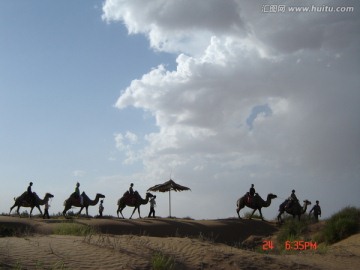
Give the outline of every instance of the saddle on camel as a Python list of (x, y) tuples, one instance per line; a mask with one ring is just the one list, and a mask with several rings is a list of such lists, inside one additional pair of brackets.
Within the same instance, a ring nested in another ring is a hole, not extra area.
[(38, 208), (38, 205), (36, 201), (36, 193), (32, 191), (33, 182), (30, 182), (28, 187), (26, 191), (21, 195), (22, 199), (23, 200), (28, 203), (31, 204), (35, 204)]
[(39, 206), (37, 201), (38, 195), (34, 192), (30, 193), (27, 191), (25, 191), (18, 197), (19, 201), (23, 204), (30, 204), (28, 205), (34, 204), (35, 206)]
[(129, 191), (126, 191), (123, 195), (124, 200), (127, 205), (135, 205), (137, 200), (141, 197), (137, 191), (134, 191), (132, 195)]
[(256, 193), (253, 195), (252, 195), (248, 192), (245, 194), (247, 203), (249, 206), (253, 206), (254, 202), (254, 198), (259, 195)]

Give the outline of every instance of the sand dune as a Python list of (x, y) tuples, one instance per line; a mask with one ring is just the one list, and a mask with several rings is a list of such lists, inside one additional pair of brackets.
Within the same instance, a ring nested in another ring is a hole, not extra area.
[(202, 220), (166, 219), (141, 219), (131, 220), (75, 218), (73, 222), (90, 225), (96, 227), (99, 233), (86, 236), (64, 236), (52, 234), (53, 229), (60, 223), (67, 220), (61, 219), (45, 220), (0, 216), (0, 226), (10, 226), (24, 232), (17, 237), (0, 237), (0, 268), (47, 269), (151, 269), (151, 260), (156, 253), (174, 258), (176, 269), (357, 269), (360, 262), (360, 235), (353, 236), (330, 247), (326, 254), (318, 254), (314, 251), (279, 255), (270, 252), (266, 254), (240, 249), (237, 246), (251, 235), (258, 235), (262, 237), (270, 236), (277, 231), (277, 225), (256, 220)]

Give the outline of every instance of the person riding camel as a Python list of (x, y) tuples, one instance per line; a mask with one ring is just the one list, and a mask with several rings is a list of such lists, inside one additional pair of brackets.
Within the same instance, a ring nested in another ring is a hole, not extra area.
[(35, 201), (35, 196), (31, 189), (31, 188), (33, 184), (33, 182), (30, 182), (28, 187), (27, 190), (27, 197), (28, 199), (31, 203)]
[(132, 195), (134, 194), (133, 188), (134, 184), (132, 183), (131, 182), (129, 189), (129, 194)]
[(294, 204), (295, 203), (297, 203), (299, 201), (296, 195), (295, 194), (295, 190), (292, 190), (292, 192), (288, 199), (288, 202), (286, 206), (285, 205), (285, 209), (291, 208)]
[(75, 195), (75, 198), (79, 198), (80, 200), (80, 204), (83, 205), (83, 197), (81, 196), (79, 188), (80, 184), (78, 181), (76, 184), (74, 195)]
[(129, 189), (129, 195), (128, 197), (130, 202), (133, 203), (134, 203), (136, 199), (135, 196), (133, 188), (134, 184), (132, 183), (131, 182)]
[(255, 191), (254, 184), (252, 184), (250, 189), (248, 193), (248, 203), (251, 204), (253, 200), (252, 200), (255, 194)]

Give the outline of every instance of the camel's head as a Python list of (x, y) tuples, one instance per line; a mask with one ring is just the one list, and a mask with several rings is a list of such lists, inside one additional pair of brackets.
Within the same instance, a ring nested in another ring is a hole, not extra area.
[(47, 193), (46, 192), (45, 197), (52, 198), (55, 196), (50, 193)]
[(305, 200), (303, 201), (305, 205), (311, 205), (311, 202), (309, 200)]
[(97, 192), (97, 197), (101, 198), (105, 198), (105, 195), (98, 193)]
[(155, 196), (149, 192), (147, 192), (146, 195), (147, 198), (151, 197), (151, 198)]
[(271, 193), (267, 195), (270, 197), (268, 198), (272, 199), (277, 198), (277, 195)]

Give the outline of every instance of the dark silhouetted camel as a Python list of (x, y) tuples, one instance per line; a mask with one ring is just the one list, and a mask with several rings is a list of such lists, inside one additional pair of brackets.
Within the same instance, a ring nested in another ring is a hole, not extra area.
[(124, 195), (124, 196), (119, 199), (117, 205), (118, 203), (117, 215), (119, 218), (119, 212), (121, 215), (123, 219), (124, 217), (122, 211), (126, 206), (133, 207), (134, 207), (134, 209), (130, 217), (130, 220), (137, 209), (138, 210), (139, 218), (141, 218), (140, 213), (140, 207), (141, 205), (145, 205), (149, 202), (149, 198), (154, 196), (150, 193), (146, 193), (146, 198), (144, 199), (143, 200), (137, 191), (135, 191), (133, 196), (130, 196), (127, 191)]
[(237, 200), (237, 208), (236, 210), (239, 218), (241, 218), (240, 215), (240, 210), (246, 206), (252, 209), (253, 209), (253, 211), (249, 219), (251, 219), (256, 210), (258, 210), (260, 214), (261, 219), (264, 220), (261, 210), (262, 207), (269, 207), (272, 199), (277, 198), (277, 196), (271, 193), (267, 195), (267, 200), (265, 201), (257, 194), (253, 197), (251, 202), (249, 204), (248, 198), (248, 194), (245, 194), (244, 196)]
[(66, 200), (64, 201), (64, 205), (65, 207), (63, 213), (64, 217), (65, 216), (67, 211), (73, 207), (80, 207), (80, 211), (76, 214), (78, 215), (80, 214), (84, 207), (86, 210), (86, 214), (88, 217), (88, 207), (90, 206), (94, 206), (98, 203), (100, 198), (105, 198), (105, 196), (101, 194), (97, 193), (96, 196), (97, 197), (93, 200), (91, 200), (84, 192), (80, 195), (83, 197), (83, 204), (80, 203), (80, 198), (77, 198), (73, 195), (74, 193)]
[(48, 193), (45, 194), (44, 199), (40, 199), (38, 195), (34, 192), (33, 191), (34, 200), (29, 200), (29, 197), (26, 191), (22, 195), (16, 198), (14, 198), (15, 202), (13, 206), (10, 209), (9, 215), (14, 207), (18, 207), (16, 211), (18, 215), (20, 215), (19, 211), (20, 207), (24, 207), (31, 208), (29, 217), (31, 218), (32, 210), (33, 212), (34, 207), (38, 208), (39, 211), (42, 215), (42, 212), (40, 208), (40, 205), (44, 205), (49, 199), (54, 197), (52, 194)]
[(294, 219), (296, 215), (297, 217), (298, 215), (298, 220), (300, 220), (301, 215), (305, 213), (308, 205), (311, 205), (311, 202), (307, 200), (303, 200), (304, 204), (302, 207), (299, 203), (300, 202), (294, 202), (290, 208), (286, 209), (286, 207), (288, 200), (287, 200), (279, 206), (279, 213), (277, 217), (279, 223), (280, 222), (281, 224), (282, 220), (281, 215), (285, 212), (293, 216)]

